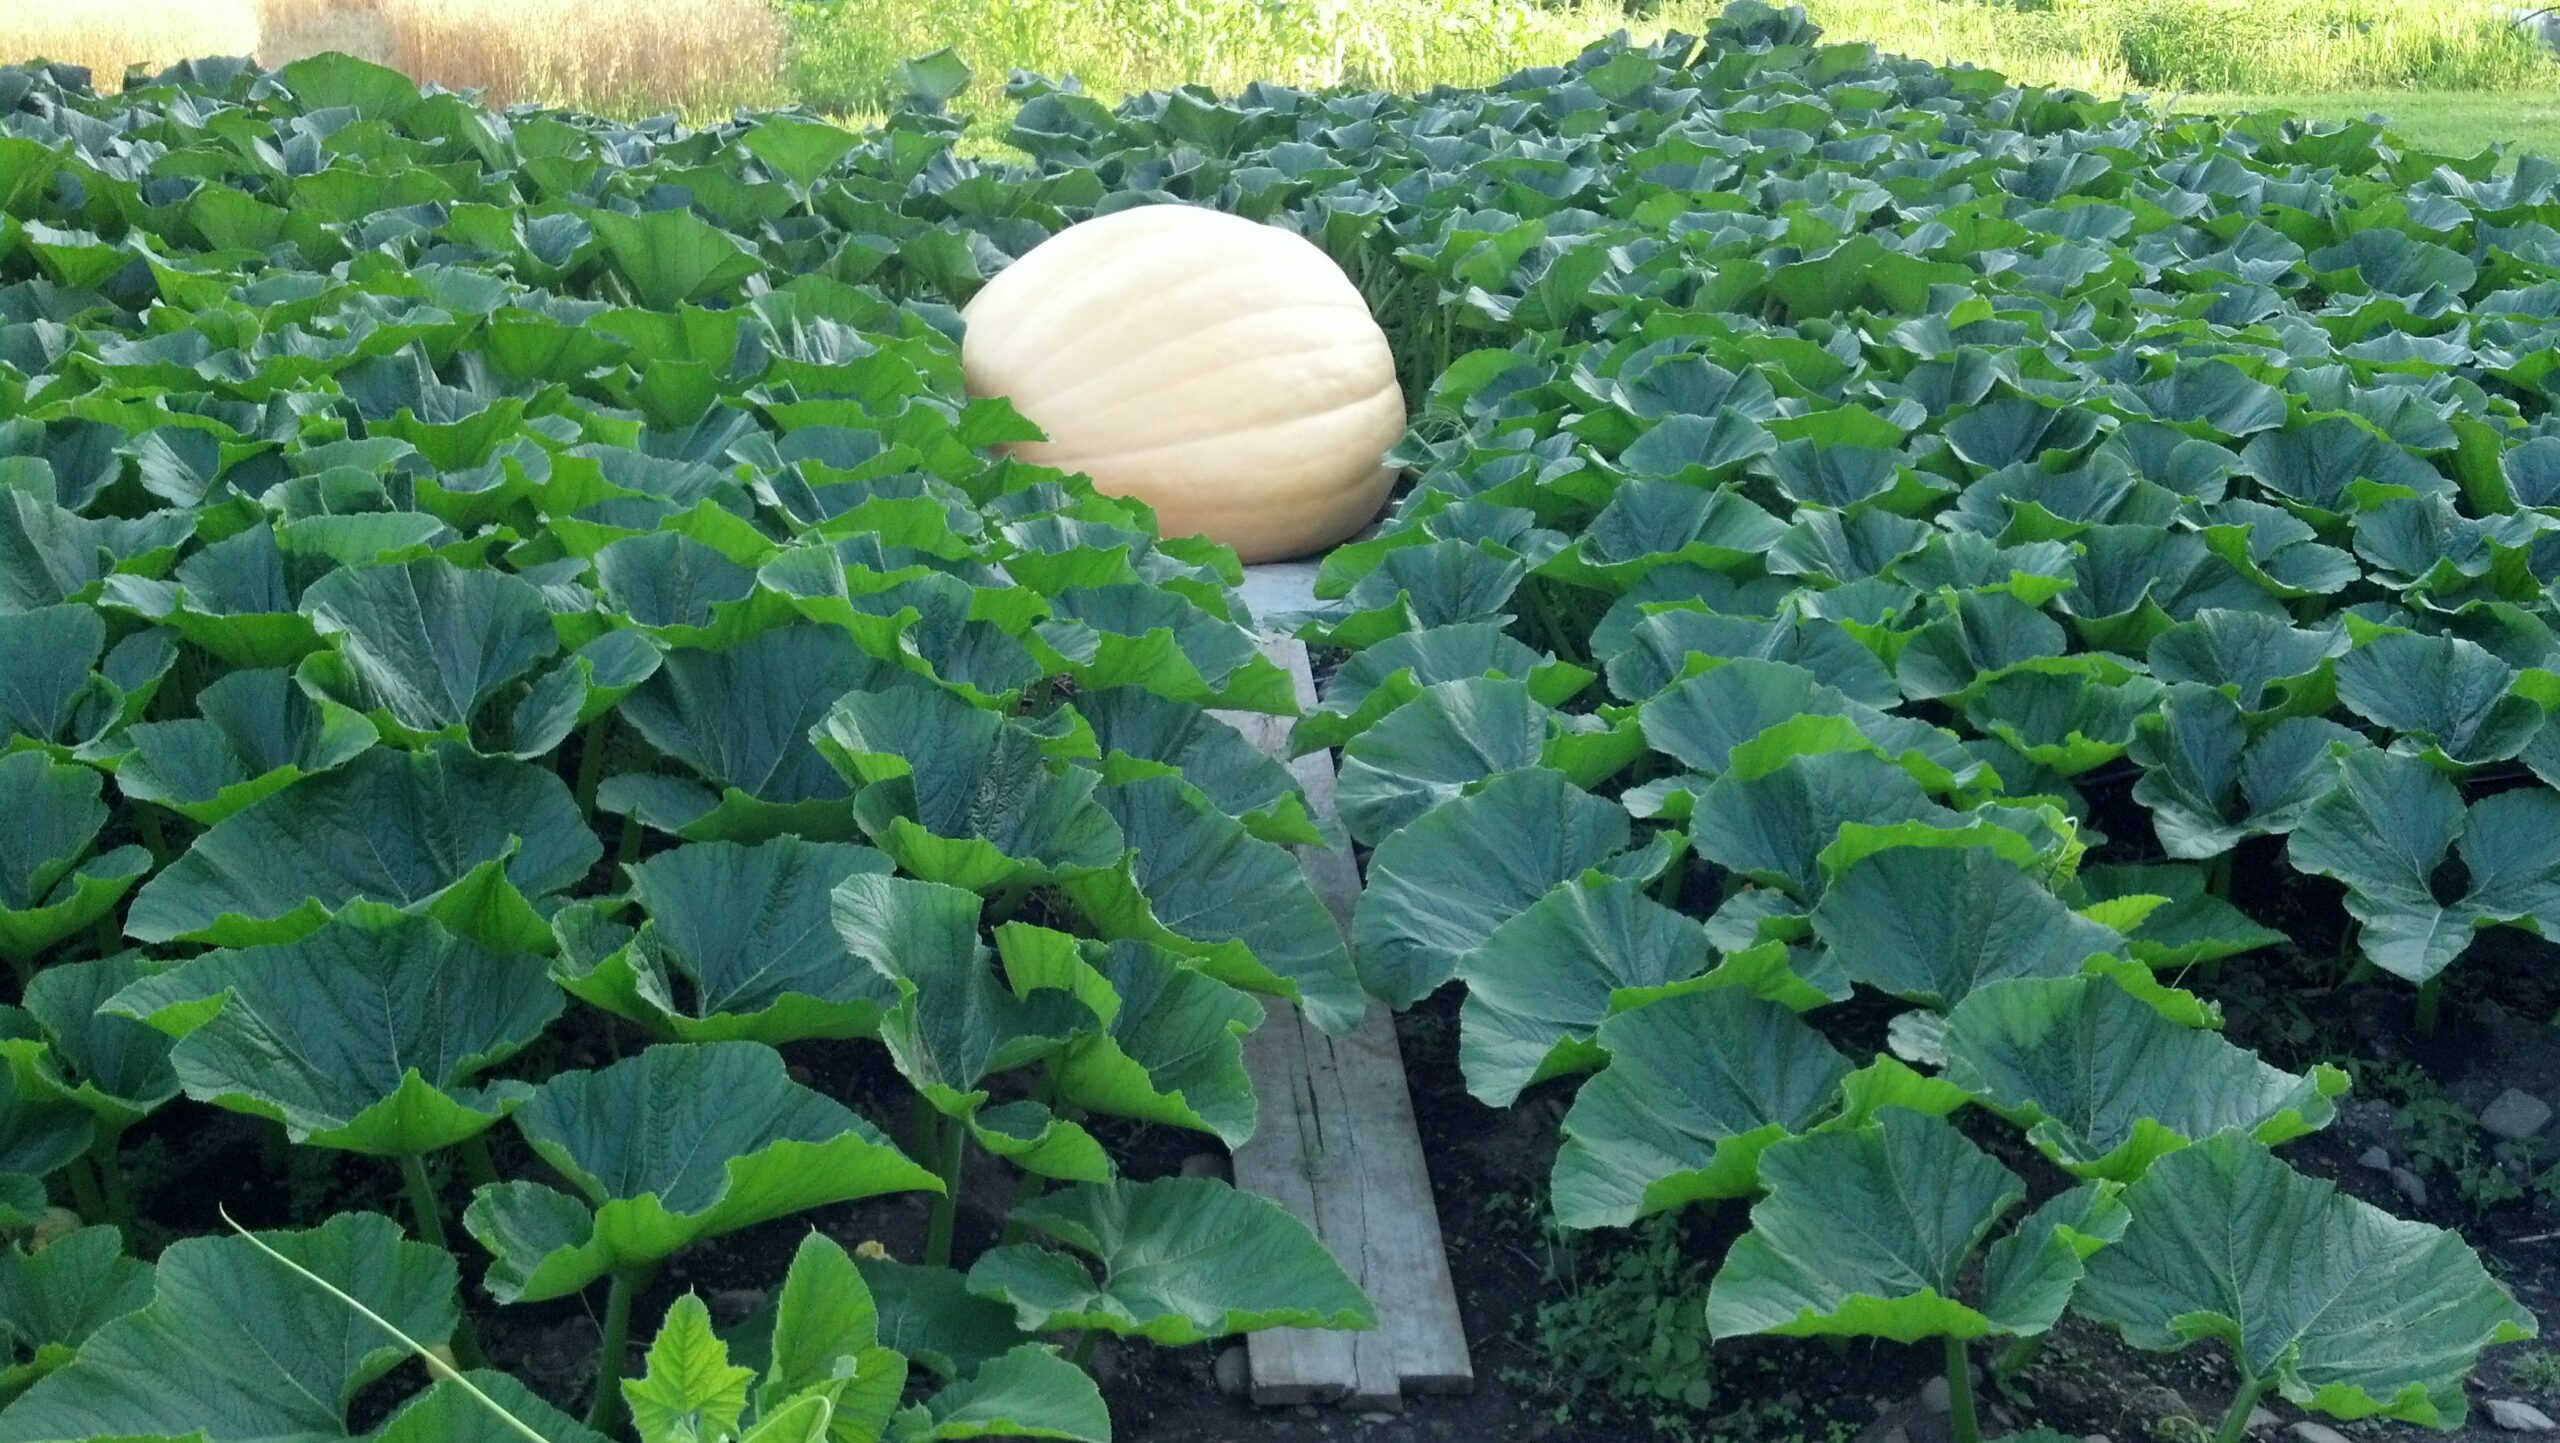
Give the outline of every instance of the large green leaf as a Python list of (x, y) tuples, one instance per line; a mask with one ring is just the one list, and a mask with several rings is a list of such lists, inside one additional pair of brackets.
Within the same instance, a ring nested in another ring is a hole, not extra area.
[(1197, 705), (1168, 700), (1138, 687), (1120, 687), (1077, 696), (1073, 706), (1092, 728), (1107, 780), (1120, 781), (1170, 768), (1261, 839), (1286, 844), (1323, 845), (1330, 830), (1309, 814), (1297, 783), (1282, 764), (1254, 747), (1238, 730)]
[(1092, 799), (1100, 775), (1051, 757), (1034, 730), (938, 688), (908, 687), (883, 692), (857, 691), (842, 697), (811, 735), (819, 751), (858, 791), (853, 807), (867, 834), (907, 872), (923, 879), (976, 890), (1051, 882), (1108, 867), (1121, 856), (1123, 838), (1112, 816)]
[(2333, 784), (2332, 749), (2368, 746), (2362, 735), (2324, 718), (2292, 717), (2278, 722), (2252, 739), (2238, 701), (2200, 684), (2181, 683), (2170, 688), (2161, 708), (2140, 722), (2128, 753), (2146, 770), (2134, 790), (2135, 799), (2152, 809), (2154, 827), (2168, 856), (2200, 859), (2222, 854), (2249, 837), (2290, 832)]
[(1847, 823), (1878, 825), (1927, 818), (1940, 812), (1907, 771), (1871, 753), (1850, 750), (1791, 757), (1760, 776), (1730, 771), (1697, 796), (1690, 836), (1701, 857), (1809, 903), (1823, 894), (1821, 855)]
[(151, 699), (176, 654), (170, 633), (156, 629), (137, 632), (109, 647), (106, 623), (97, 611), (81, 605), (62, 605), (21, 612), (0, 612), (0, 673), (9, 679), (0, 693), (0, 734), (11, 751), (28, 744), (65, 754), (100, 741), (111, 730), (134, 719)]
[(342, 904), (364, 898), (435, 916), (452, 929), (494, 946), (549, 952), (549, 930), (530, 902), (573, 886), (601, 856), (601, 846), (580, 816), (568, 788), (552, 773), (520, 762), (479, 757), (441, 742), (419, 752), (371, 749), (343, 767), (288, 788), (215, 825), (142, 889), (127, 912), (126, 934), (146, 942), (194, 941), (229, 947), (288, 940), (315, 930)]
[[(99, 1327), (73, 1362), (44, 1379), (0, 1415), (0, 1438), (12, 1443), (84, 1443), (97, 1438), (202, 1438), (208, 1443), (272, 1443), (353, 1438), (347, 1415), (358, 1393), (407, 1358), (406, 1348), (377, 1325), (236, 1236), (182, 1239), (161, 1255), (149, 1304)], [(327, 1281), (423, 1345), (442, 1345), (458, 1321), (455, 1265), (443, 1250), (405, 1240), (398, 1225), (374, 1213), (344, 1213), (306, 1232), (260, 1234), (258, 1240)]]
[(281, 670), (244, 670), (227, 673), (197, 693), (197, 718), (137, 724), (121, 733), (121, 752), (106, 759), (114, 766), (118, 789), (130, 799), (161, 804), (202, 825), (214, 824), (307, 776), (336, 769), (373, 744), (379, 733), (367, 718), (326, 698), (314, 699), (293, 686), (291, 677)]
[(122, 1234), (113, 1227), (84, 1227), (28, 1250), (14, 1245), (0, 1251), (0, 1326), (8, 1329), (11, 1352), (24, 1357), (0, 1370), (0, 1398), (14, 1398), (43, 1376), (71, 1361), (78, 1347), (99, 1328), (146, 1305), (151, 1300), (153, 1269), (125, 1255)]
[(298, 674), (306, 684), (373, 717), (395, 736), (465, 738), (481, 706), (560, 648), (542, 592), (521, 577), (485, 570), (465, 570), (440, 557), (397, 565), (342, 568), (325, 575), (304, 593), (301, 604), (322, 637), (335, 639), (334, 649), (305, 660)]
[(881, 1021), (881, 1036), (897, 1068), (935, 1109), (970, 1123), (982, 1144), (1042, 1175), (1099, 1180), (1110, 1175), (1110, 1166), (1099, 1144), (1077, 1124), (1033, 1100), (984, 1111), (989, 1077), (1045, 1058), (1100, 1025), (1091, 1007), (1060, 984), (1011, 991), (997, 975), (978, 933), (982, 901), (976, 894), (942, 884), (877, 875), (856, 875), (839, 884), (832, 896), (833, 925), (847, 950), (894, 985), (898, 1000)]
[(2103, 977), (1999, 980), (1973, 991), (1950, 1013), (1945, 1035), (1946, 1077), (2027, 1127), (2030, 1140), (2078, 1176), (2132, 1181), (2162, 1155), (2227, 1128), (2239, 1128), (2273, 1146), (2325, 1125), (2348, 1081), (2343, 1071), (2318, 1063), (2306, 1077), (2285, 1073), (2209, 1031), (2178, 1025)]
[(539, 957), (490, 950), (426, 918), (363, 902), (349, 904), (319, 930), (292, 942), (205, 954), (175, 969), (135, 982), (106, 1002), (110, 1011), (145, 1021), (178, 1039), (170, 1055), (181, 1084), (196, 1099), (281, 1122), (293, 1140), (383, 1156), (421, 1155), (485, 1132), (530, 1094), (523, 1083), (475, 1084), (474, 1079), (531, 1043), (562, 1008)]
[(513, 1377), (483, 1369), (464, 1373), (473, 1390), (467, 1391), (458, 1380), (447, 1379), (414, 1396), (370, 1439), (370, 1443), (522, 1443), (524, 1435), (490, 1410), (492, 1400), (514, 1418), (535, 1429), (547, 1443), (608, 1443), (603, 1437), (551, 1405)]
[(2365, 640), (2337, 661), (2338, 695), (2348, 708), (2368, 720), (2423, 743), (2456, 763), (2475, 766), (2512, 757), (2522, 750), (2543, 721), (2543, 707), (2513, 690), (2518, 672), (2474, 642), (2455, 637), (2384, 633)]
[(1053, 617), (1039, 623), (1028, 638), (1036, 657), (1051, 671), (1072, 677), (1081, 690), (1134, 685), (1176, 701), (1287, 715), (1298, 710), (1293, 683), (1235, 622), (1211, 614), (1179, 593), (1135, 583), (1069, 589), (1053, 599)]
[(849, 876), (892, 870), (888, 858), (866, 847), (785, 837), (754, 845), (710, 841), (678, 847), (630, 866), (630, 903), (639, 910), (635, 928), (608, 905), (574, 902), (552, 918), (560, 950), (552, 975), (570, 993), (675, 1041), (753, 1040), (775, 1044), (808, 1038), (870, 1036), (897, 994), (887, 980), (845, 949), (829, 923), (830, 893)]
[(1482, 676), (1528, 680), (1534, 698), (1550, 706), (1561, 705), (1589, 684), (1593, 674), (1537, 653), (1508, 635), (1499, 625), (1478, 622), (1456, 624), (1399, 634), (1356, 654), (1326, 681), (1320, 708), (1299, 720), (1293, 732), (1293, 749), (1300, 753), (1345, 742), (1430, 685)]
[(466, 1212), (466, 1226), (494, 1254), (487, 1285), (502, 1301), (535, 1301), (571, 1294), (601, 1276), (657, 1263), (692, 1242), (824, 1204), (910, 1189), (940, 1191), (939, 1179), (907, 1158), (868, 1122), (833, 1100), (789, 1080), (780, 1054), (750, 1041), (657, 1045), (602, 1070), (563, 1072), (547, 1081), (512, 1119), (536, 1153), (578, 1188), (579, 1198), (527, 1180), (483, 1186)]
[(1941, 1009), (1953, 1007), (1980, 986), (2012, 977), (2074, 977), (2093, 956), (2123, 952), (2124, 938), (2111, 929), (2080, 917), (1998, 848), (1948, 832), (1945, 844), (1889, 846), (1867, 854), (1840, 871), (1811, 913), (1812, 926), (1854, 980)]
[(683, 302), (733, 294), (738, 283), (762, 270), (764, 264), (735, 238), (688, 210), (676, 209), (629, 215), (607, 210), (587, 211), (587, 218), (638, 302), (654, 311), (670, 311)]
[(146, 1024), (102, 1011), (103, 1004), (125, 987), (155, 971), (139, 952), (121, 952), (107, 958), (48, 964), (26, 985), (21, 1006), (31, 1027), (22, 1035), (0, 1023), (0, 1048), (26, 1097), (72, 1101), (91, 1113), (104, 1131), (121, 1132), (176, 1096), (181, 1087), (169, 1059), (171, 1039)]
[(1632, 829), (1624, 808), (1581, 791), (1558, 772), (1533, 767), (1495, 777), (1475, 793), (1443, 804), (1388, 837), (1370, 858), (1368, 884), (1359, 901), (1352, 933), (1362, 980), (1371, 993), (1395, 1007), (1408, 1007), (1442, 986), (1502, 923), (1525, 910), (1556, 884), (1579, 876), (1626, 848)]
[(2226, 1131), (2163, 1159), (2123, 1195), (2131, 1220), (2123, 1239), (2093, 1257), (2076, 1306), (2140, 1347), (2170, 1351), (2207, 1338), (2224, 1342), (2245, 1379), (2270, 1381), (2291, 1402), (2344, 1418), (2380, 1416), (2443, 1427), (2458, 1425), (2467, 1410), (2463, 1383), (2484, 1346), (2534, 1336), (2537, 1325), (2455, 1233), (2392, 1216), (2289, 1168), (2257, 1141)]
[(609, 779), (599, 797), (608, 806), (694, 840), (758, 840), (787, 831), (838, 839), (856, 835), (845, 785), (810, 742), (810, 733), (840, 696), (853, 690), (885, 690), (905, 675), (898, 667), (865, 654), (841, 629), (804, 623), (761, 632), (722, 650), (680, 649), (667, 654), (660, 670), (620, 704), (620, 713), (654, 747), (692, 769), (723, 794), (639, 785), (671, 779), (625, 776)]
[(1047, 1059), (1051, 1088), (1060, 1102), (1097, 1112), (1184, 1127), (1214, 1134), (1232, 1149), (1250, 1139), (1256, 1124), (1255, 1097), (1244, 1067), (1240, 1038), (1264, 1020), (1260, 1003), (1144, 941), (1084, 942), (1060, 932), (1009, 922), (996, 936), (1008, 981), (1025, 1002), (1039, 989), (1056, 989), (1077, 997), (1101, 1024), (1099, 1030), (1074, 1037)]
[(1621, 713), (1598, 717), (1559, 713), (1536, 700), (1527, 681), (1479, 677), (1431, 686), (1344, 746), (1337, 802), (1352, 838), (1372, 847), (1397, 828), (1498, 774), (1546, 763), (1584, 786), (1594, 785), (1641, 755), (1644, 741)]
[(1275, 1327), (1364, 1328), (1376, 1326), (1374, 1309), (1309, 1229), (1276, 1204), (1210, 1179), (1168, 1179), (1149, 1182), (1085, 1183), (1050, 1194), (1014, 1210), (1014, 1221), (1085, 1256), (1024, 1244), (999, 1247), (983, 1255), (968, 1273), (972, 1292), (1010, 1302), (1025, 1330), (1091, 1329), (1175, 1345)]
[(1461, 958), (1457, 973), (1468, 989), (1461, 1015), (1459, 1062), (1470, 1092), (1490, 1106), (1510, 1106), (1526, 1087), (1549, 1078), (1598, 1066), (1606, 1057), (1592, 1035), (1614, 1011), (1705, 972), (1711, 957), (1703, 927), (1652, 899), (1636, 883), (1603, 877), (1565, 882), (1493, 931), (1483, 945)]
[(1122, 867), (1070, 880), (1064, 890), (1105, 938), (1147, 940), (1192, 959), (1203, 972), (1238, 988), (1292, 997), (1325, 1030), (1341, 1034), (1356, 1025), (1366, 1005), (1336, 918), (1315, 895), (1296, 855), (1259, 838), (1179, 777), (1151, 776), (1103, 787), (1098, 796), (1132, 849)]
[(1643, 1216), (1699, 1200), (1747, 1195), (1759, 1185), (1759, 1159), (1770, 1144), (1804, 1129), (1833, 1104), (1850, 1063), (1790, 1010), (1735, 987), (1668, 995), (1608, 1018), (1597, 1025), (1597, 1047), (1609, 1059), (1606, 1070), (1584, 1085), (1565, 1118), (1552, 1189), (1556, 1218), (1570, 1227), (1624, 1226)]
[(2005, 1324), (1957, 1298), (1962, 1270), (1998, 1219), (2024, 1197), (2024, 1183), (1943, 1119), (1887, 1107), (1871, 1123), (1775, 1142), (1758, 1159), (1766, 1196), (1751, 1210), (1752, 1229), (1735, 1242), (1711, 1286), (1706, 1308), (1708, 1326), (1719, 1339), (1753, 1333), (1877, 1336), (1907, 1343), (1937, 1336), (1972, 1338), (2007, 1329)]
[(29, 964), (40, 952), (103, 917), (150, 867), (150, 855), (138, 846), (122, 846), (92, 857), (92, 847), (109, 817), (100, 776), (91, 769), (56, 761), (39, 751), (0, 754), (0, 793), (10, 797), (10, 824), (0, 828), (0, 956)]
[(969, 1378), (949, 1386), (897, 1416), (887, 1436), (898, 1443), (985, 1438), (1065, 1439), (1085, 1443), (1110, 1443), (1112, 1434), (1107, 1406), (1092, 1376), (1048, 1347), (1026, 1343), (981, 1365)]
[(2347, 909), (2363, 923), (2357, 943), (2373, 964), (2413, 982), (2426, 982), (2463, 952), (2481, 927), (2519, 921), (2540, 930), (2560, 924), (2560, 795), (2542, 787), (2497, 793), (2467, 807), (2452, 782), (2421, 758), (2367, 749), (2338, 759), (2335, 787), (2306, 810), (2287, 847), (2295, 868), (2345, 883)]

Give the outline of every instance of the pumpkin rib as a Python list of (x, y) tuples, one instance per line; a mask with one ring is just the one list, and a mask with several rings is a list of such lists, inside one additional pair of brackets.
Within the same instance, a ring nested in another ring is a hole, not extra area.
[[(1227, 430), (1207, 435), (1174, 438), (1148, 446), (1113, 451), (1067, 453), (1080, 460), (1122, 461), (1147, 457), (1184, 447), (1211, 444), (1232, 445), (1240, 438), (1326, 419), (1393, 395), (1399, 420), (1398, 438), (1402, 433), (1405, 413), (1400, 388), (1390, 385), (1364, 396), (1351, 399), (1320, 411), (1279, 418), (1237, 430)], [(1060, 442), (1017, 443), (1022, 446), (1058, 447)], [(1042, 459), (1040, 464), (1056, 466), (1055, 460)], [(1058, 452), (1044, 450), (1044, 458)]]
[[(1359, 386), (1364, 395), (1393, 373), (1392, 355), (1373, 337), (1316, 337), (1314, 344), (1234, 355), (1209, 366), (1185, 368), (1180, 386), (1184, 390), (1241, 365), (1291, 363), (1293, 376), (1313, 358), (1358, 347), (1369, 364), (1325, 368)], [(1086, 368), (1065, 390), (1029, 394), (1019, 389), (1004, 391), (1026, 415), (1036, 410), (1073, 404), (1086, 391), (1118, 382), (1141, 363), (1161, 354), (1175, 341), (1196, 342), (1238, 324), (1268, 320), (1272, 312), (1256, 312), (1233, 316), (1178, 337), (1170, 337), (1129, 356)], [(1097, 421), (1120, 413), (1124, 406), (1160, 402), (1166, 391), (1156, 389), (1145, 394), (1118, 397), (1119, 405), (1088, 410), (1087, 419)], [(1130, 382), (1133, 388), (1144, 387), (1154, 380), (1143, 375)]]
[[(1097, 265), (1087, 265), (1082, 273), (1071, 273), (1065, 280), (1038, 291), (1004, 322), (1010, 350), (1027, 350), (1035, 356), (1054, 348), (1060, 339), (1052, 333), (1064, 326), (1077, 333), (1094, 322), (1056, 304), (1062, 300), (1110, 307), (1103, 323), (1127, 314), (1127, 308), (1110, 304), (1108, 297), (1097, 299), (1079, 295), (1074, 282), (1092, 283)], [(1188, 294), (1255, 262), (1254, 256), (1234, 256), (1228, 264), (1186, 275), (1170, 286), (1152, 291), (1148, 299), (1151, 306), (1168, 306), (1184, 300)], [(996, 292), (995, 287), (1043, 247), (1035, 247), (978, 292), (963, 312), (964, 318), (985, 306), (1002, 306), (1009, 292)]]

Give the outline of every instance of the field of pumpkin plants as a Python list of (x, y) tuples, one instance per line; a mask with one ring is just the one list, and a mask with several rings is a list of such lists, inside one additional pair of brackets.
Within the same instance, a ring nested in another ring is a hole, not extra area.
[[(2037, 1428), (2015, 1387), (2065, 1326), (2212, 1397), (2195, 1435), (2236, 1443), (2263, 1415), (2461, 1427), (2484, 1351), (2537, 1332), (2514, 1266), (2301, 1158), (2352, 1099), (2342, 1065), (2266, 1059), (2230, 1034), (2225, 1004), (2325, 965), (2378, 989), (2420, 1044), (2461, 1026), (2446, 990), (2548, 1010), (2560, 854), (2560, 165), (2414, 152), (2374, 126), (2188, 118), (1826, 42), (1798, 13), (1738, 0), (1704, 36), (1614, 42), (1480, 91), (1153, 93), (1115, 107), (1020, 74), (1004, 154), (962, 143), (971, 77), (947, 53), (910, 64), (907, 101), (869, 132), (778, 112), (699, 129), (483, 106), (352, 59), (190, 62), (109, 95), (66, 68), (0, 69), (0, 1229), (0, 1440), (772, 1443), (1114, 1435), (1096, 1364), (1272, 1327), (1367, 1328), (1375, 1310), (1304, 1224), (1182, 1158), (1249, 1137), (1258, 1111), (1239, 1049), (1272, 996), (1341, 1031), (1375, 998), (1449, 1035), (1415, 1054), (1495, 1120), (1541, 1099), (1559, 1111), (1538, 1205), (1575, 1233), (1689, 1216), (1714, 1360), (1773, 1345), (1809, 1376), (1883, 1347), (1937, 1369), (1955, 1443)], [(1040, 431), (963, 380), (960, 306), (1070, 222), (1140, 205), (1200, 205), (1302, 234), (1341, 267), (1388, 336), (1410, 414), (1384, 523), (1324, 556), (1313, 611), (1250, 615), (1236, 553), (1006, 448)], [(1257, 630), (1306, 639), (1325, 682), (1293, 745), (1340, 754), (1339, 823), (1212, 711), (1299, 712)], [(1290, 848), (1353, 845), (1367, 879), (1347, 944)], [(1634, 1428), (1537, 1417), (1534, 1437), (1648, 1437)]]

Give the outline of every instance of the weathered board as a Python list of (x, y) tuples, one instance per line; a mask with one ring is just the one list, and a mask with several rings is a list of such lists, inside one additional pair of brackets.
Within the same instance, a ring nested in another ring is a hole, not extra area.
[[(1406, 1392), (1466, 1392), (1473, 1386), (1473, 1373), (1391, 1016), (1374, 1001), (1360, 1026), (1345, 1037), (1328, 1037), (1284, 1003), (1268, 1006), (1265, 1024), (1245, 1041), (1245, 1061), (1262, 1108), (1256, 1135), (1233, 1157), (1237, 1185), (1273, 1198), (1310, 1225), (1378, 1307), (1379, 1328), (1359, 1334), (1287, 1328), (1248, 1335), (1252, 1399), (1266, 1405), (1329, 1402), (1364, 1411), (1398, 1411)], [(1347, 850), (1297, 848), (1312, 886), (1348, 933), (1361, 882)], [(1245, 595), (1258, 614), (1308, 604), (1313, 567), (1251, 569)], [(1335, 774), (1328, 752), (1289, 762), (1317, 815), (1333, 818)], [(1288, 719), (1224, 712), (1261, 750), (1288, 762)], [(1292, 672), (1303, 707), (1316, 701), (1305, 647), (1292, 639), (1265, 636), (1263, 651)]]

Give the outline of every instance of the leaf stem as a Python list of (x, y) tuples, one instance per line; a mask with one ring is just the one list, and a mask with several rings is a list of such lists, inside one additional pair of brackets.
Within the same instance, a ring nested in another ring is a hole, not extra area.
[(1080, 1333), (1071, 1357), (1072, 1363), (1080, 1369), (1087, 1368), (1100, 1337), (1100, 1331), (1096, 1329), (1086, 1329)]
[(397, 1159), (411, 1211), (420, 1239), (442, 1250), (451, 1250), (440, 1204), (421, 1156), (415, 1153), (403, 1153)]
[(86, 1223), (97, 1225), (108, 1221), (97, 1173), (89, 1159), (85, 1156), (73, 1160), (65, 1170), (65, 1175), (72, 1193), (75, 1209)]
[(618, 844), (616, 860), (619, 866), (626, 869), (639, 860), (645, 839), (646, 826), (635, 816), (625, 817)]
[(1687, 871), (1687, 851), (1685, 843), (1674, 848), (1674, 853), (1657, 884), (1656, 900), (1663, 906), (1674, 911), (1678, 910)]
[(2435, 1034), (2440, 1017), (2443, 987), (2443, 973), (2438, 973), (2420, 985), (2416, 995), (2413, 1017), (2413, 1029), (2419, 1037), (2431, 1037)]
[(637, 1293), (646, 1286), (652, 1269), (645, 1266), (621, 1270), (612, 1274), (598, 1360), (595, 1392), (584, 1422), (589, 1429), (610, 1435), (618, 1430), (627, 1413), (620, 1384), (627, 1364), (633, 1307)]
[(2040, 1332), (2017, 1338), (1997, 1355), (1992, 1365), (1993, 1376), (2003, 1380), (2013, 1378), (2034, 1362), (2040, 1353), (2048, 1334)]
[(2230, 898), (2233, 872), (2233, 851), (2226, 850), (2214, 856), (2206, 865), (2206, 883), (2208, 892), (2214, 897), (2227, 902)]
[(138, 828), (145, 846), (152, 856), (156, 865), (166, 866), (172, 856), (158, 809), (153, 804), (142, 803), (135, 806)]
[(475, 1188), (497, 1185), (501, 1180), (485, 1135), (475, 1135), (464, 1140), (460, 1145), (461, 1158), (467, 1175)]
[(1548, 589), (1535, 578), (1524, 580), (1523, 588), (1528, 594), (1550, 648), (1560, 661), (1575, 662), (1580, 661), (1580, 652), (1566, 631)]
[(1012, 919), (1034, 889), (1034, 884), (1023, 879), (1003, 884), (987, 905), (987, 921), (990, 926), (999, 925)]
[(936, 1171), (943, 1181), (944, 1191), (934, 1202), (926, 1245), (925, 1261), (929, 1266), (942, 1267), (950, 1262), (964, 1159), (967, 1124), (960, 1118), (944, 1117), (940, 1119), (937, 1141)]
[(592, 823), (595, 797), (601, 779), (607, 740), (614, 712), (608, 708), (587, 724), (582, 733), (581, 752), (575, 786), (575, 799), (581, 814)]
[(2267, 1380), (2253, 1377), (2245, 1379), (2216, 1434), (2216, 1443), (2240, 1443), (2245, 1436), (2250, 1416), (2267, 1386)]
[(96, 1170), (106, 1220), (129, 1235), (135, 1218), (130, 1189), (120, 1162), (119, 1147), (121, 1130), (102, 1132), (93, 1145), (86, 1159)]
[(1967, 1342), (1963, 1339), (1951, 1336), (1945, 1339), (1946, 1373), (1949, 1389), (1951, 1434), (1955, 1443), (1980, 1443), (1980, 1433), (1973, 1388)]

